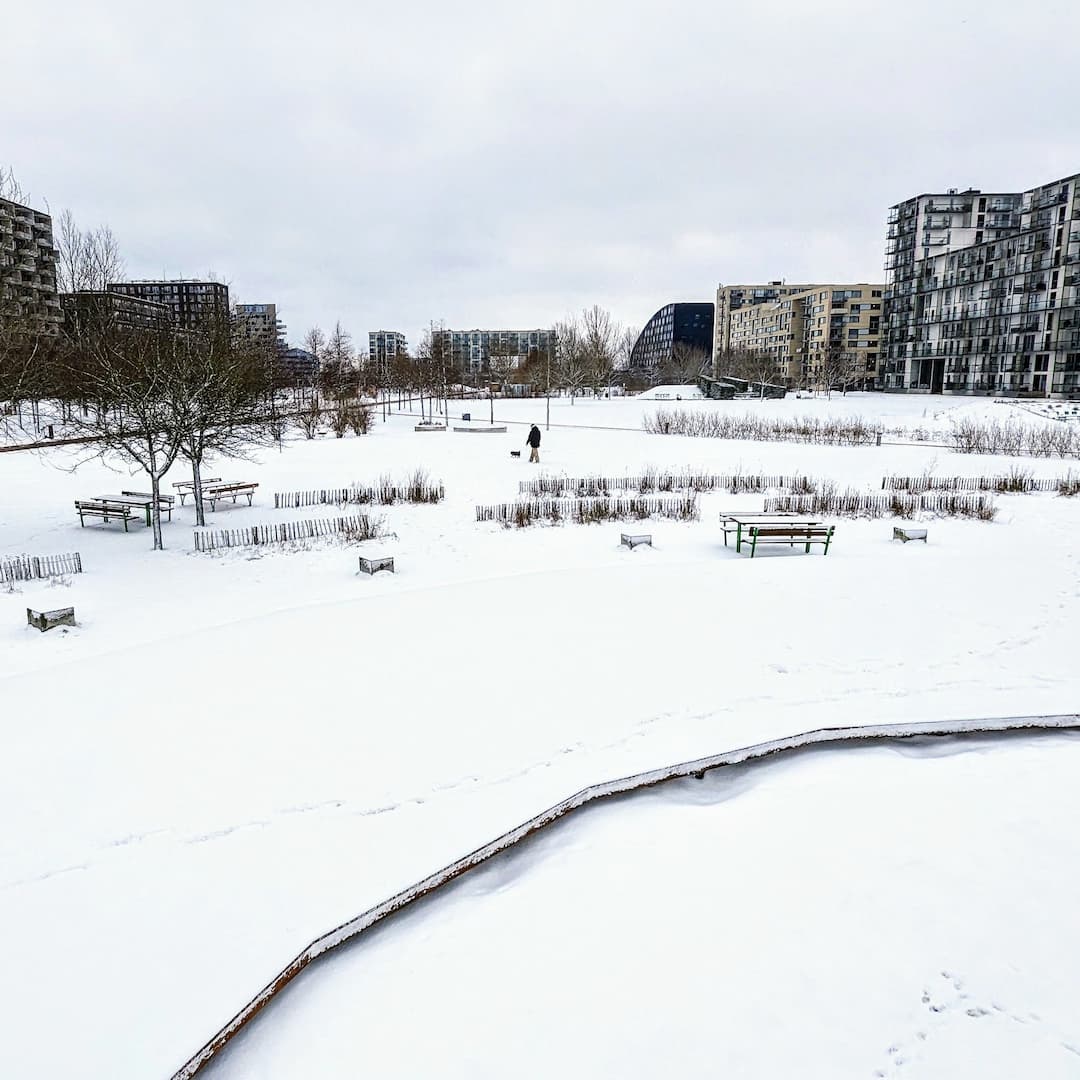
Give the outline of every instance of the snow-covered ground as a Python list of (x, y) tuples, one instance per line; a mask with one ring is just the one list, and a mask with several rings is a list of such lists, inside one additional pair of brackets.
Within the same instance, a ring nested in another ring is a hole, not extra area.
[[(890, 522), (840, 522), (828, 557), (773, 551), (750, 560), (723, 547), (715, 520), (720, 508), (758, 506), (756, 497), (707, 496), (699, 524), (651, 523), (654, 548), (620, 549), (619, 526), (507, 529), (474, 523), (475, 503), (510, 501), (536, 468), (509, 456), (546, 412), (543, 400), (495, 403), (508, 435), (413, 432), (414, 416), (395, 416), (362, 439), (297, 441), (214, 467), (213, 474), (260, 483), (253, 508), (219, 505), (209, 524), (219, 528), (337, 514), (333, 506), (273, 511), (272, 492), (341, 486), (424, 467), (448, 489), (442, 505), (380, 509), (394, 535), (359, 549), (331, 544), (195, 555), (190, 504), (165, 525), (166, 552), (152, 552), (147, 529), (78, 525), (71, 500), (146, 484), (96, 462), (69, 472), (76, 450), (0, 454), (0, 554), (81, 551), (86, 572), (64, 583), (30, 582), (0, 596), (0, 674), (5, 752), (0, 765), (0, 810), (9, 824), (0, 847), (0, 942), (5, 960), (0, 1076), (167, 1076), (312, 938), (588, 783), (781, 735), (833, 724), (1073, 711), (1077, 703), (1079, 501), (1044, 495), (1000, 497), (996, 522), (929, 521), (929, 544), (892, 544)], [(642, 434), (641, 414), (666, 402), (555, 400), (541, 468), (575, 475), (688, 465), (723, 472), (799, 472), (875, 489), (885, 473), (982, 474), (1007, 470), (1009, 459), (961, 457), (928, 445), (846, 448), (701, 440)], [(701, 403), (689, 407), (861, 415), (895, 425), (947, 424), (949, 415), (1013, 416), (1009, 407), (982, 401), (854, 395), (809, 401)], [(78, 628), (41, 634), (26, 627), (24, 609), (75, 605)], [(398, 573), (370, 578), (355, 574), (357, 552), (394, 554)], [(1061, 475), (1063, 462), (1024, 460), (1037, 476)]]
[(305, 973), (206, 1070), (207, 1080), (345, 1080), (352, 1077), (414, 1078), (737, 1076), (749, 1080), (897, 1077), (912, 1080), (1032, 1077), (1062, 1080), (1080, 1075), (1080, 876), (1065, 870), (1079, 862), (1080, 740), (1075, 735), (815, 752), (672, 784), (587, 811)]

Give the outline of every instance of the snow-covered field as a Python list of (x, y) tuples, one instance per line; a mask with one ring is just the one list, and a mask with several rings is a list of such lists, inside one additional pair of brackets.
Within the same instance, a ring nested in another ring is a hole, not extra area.
[(1080, 743), (1076, 735), (816, 752), (658, 788), (567, 822), (303, 975), (207, 1071), (207, 1080), (416, 1078), (736, 1076), (748, 1080), (898, 1077), (910, 1080), (1011, 1077), (1063, 1080), (1080, 1074), (1080, 938), (1077, 934), (1080, 877), (1062, 870), (1080, 860), (1078, 772)]
[[(363, 439), (297, 441), (214, 467), (214, 474), (261, 484), (253, 508), (218, 505), (211, 528), (334, 515), (335, 507), (273, 511), (272, 492), (340, 486), (424, 467), (448, 489), (442, 505), (381, 509), (394, 536), (356, 548), (325, 544), (195, 555), (190, 504), (165, 525), (166, 552), (152, 552), (147, 529), (78, 525), (71, 500), (146, 483), (93, 462), (70, 472), (76, 451), (0, 453), (0, 554), (81, 551), (86, 572), (58, 585), (37, 581), (0, 595), (0, 668), (4, 745), (0, 806), (8, 824), (0, 851), (0, 943), (5, 961), (0, 1076), (166, 1078), (312, 938), (588, 783), (785, 734), (837, 724), (1075, 711), (1077, 699), (1080, 501), (1045, 495), (999, 497), (996, 522), (929, 521), (929, 544), (892, 544), (890, 522), (840, 522), (828, 557), (773, 550), (750, 560), (721, 545), (716, 512), (758, 505), (756, 497), (707, 496), (699, 524), (651, 523), (654, 548), (620, 549), (618, 525), (507, 530), (473, 522), (474, 504), (510, 501), (534, 468), (508, 454), (544, 416), (544, 401), (495, 403), (508, 435), (413, 432), (414, 417), (394, 416)], [(694, 440), (641, 433), (642, 401), (554, 401), (542, 469), (574, 475), (636, 473), (646, 465), (807, 474), (876, 489), (884, 473), (1002, 473), (1009, 459), (961, 457), (928, 445), (845, 448)], [(1014, 416), (993, 402), (851, 395), (811, 401), (700, 403), (689, 407), (860, 415), (892, 425), (947, 427), (949, 415)], [(944, 848), (916, 862), (872, 863), (874, 892), (939, 888), (942, 904), (961, 903), (991, 941), (995, 930), (953, 878), (930, 882), (925, 868)], [(960, 798), (940, 824), (957, 851), (988, 826)], [(43, 635), (26, 627), (24, 611), (75, 604), (79, 627)], [(769, 989), (741, 944), (736, 952), (739, 984), (770, 1016)], [(1076, 916), (1046, 899), (1040, 931), (1077, 944)], [(398, 573), (370, 578), (354, 573), (357, 553), (394, 554)], [(1076, 890), (1076, 872), (1056, 831), (1046, 833), (1044, 855), (1057, 843), (1062, 891)], [(728, 808), (753, 816), (742, 796), (702, 815), (703, 829), (729, 829)], [(1022, 790), (1063, 800), (1064, 774), (1051, 770)], [(774, 798), (801, 820), (801, 803), (779, 771)], [(618, 815), (589, 844), (607, 848), (619, 839)], [(1036, 476), (1060, 476), (1063, 462), (1025, 460)], [(414, 1026), (437, 1028), (422, 1002), (408, 1004)], [(911, 791), (922, 791), (921, 761), (903, 761)], [(1008, 770), (1013, 744), (982, 757)], [(779, 844), (782, 832), (770, 816), (759, 836)], [(871, 1075), (875, 1065), (849, 1073), (840, 1057), (830, 1075)], [(550, 882), (519, 902), (544, 904)], [(416, 947), (397, 928), (379, 939)], [(661, 978), (646, 954), (643, 980)], [(881, 1025), (901, 1019), (883, 1003)], [(318, 1066), (282, 1075), (323, 1075)], [(486, 417), (486, 402), (464, 407)]]

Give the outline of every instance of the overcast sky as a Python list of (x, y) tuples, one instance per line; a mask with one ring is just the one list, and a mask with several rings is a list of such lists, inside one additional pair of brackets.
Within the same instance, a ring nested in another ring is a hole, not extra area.
[(1080, 170), (1077, 56), (1080, 4), (1073, 0), (862, 0), (632, 3), (625, 0), (262, 2), (184, 0), (174, 3), (5, 2), (0, 160), (14, 169), (32, 205), (71, 209), (82, 226), (110, 225), (121, 244), (129, 278), (219, 275), (241, 302), (276, 302), (294, 343), (310, 325), (341, 322), (365, 348), (369, 329), (402, 329), (413, 345), (431, 319), (455, 328), (541, 326), (595, 301), (636, 326), (669, 300), (713, 300), (717, 282), (880, 280), (887, 206), (913, 194), (952, 187), (1018, 191)]

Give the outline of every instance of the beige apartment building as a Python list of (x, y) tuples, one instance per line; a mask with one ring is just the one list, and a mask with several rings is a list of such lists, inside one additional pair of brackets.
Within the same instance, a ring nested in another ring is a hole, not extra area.
[(773, 360), (779, 376), (790, 387), (814, 388), (825, 381), (827, 361), (831, 360), (834, 379), (837, 363), (842, 363), (852, 384), (873, 387), (878, 379), (884, 284), (862, 283), (789, 285), (773, 282), (760, 286), (721, 286), (718, 290), (715, 365), (718, 373), (723, 365), (725, 354), (735, 352), (765, 354)]

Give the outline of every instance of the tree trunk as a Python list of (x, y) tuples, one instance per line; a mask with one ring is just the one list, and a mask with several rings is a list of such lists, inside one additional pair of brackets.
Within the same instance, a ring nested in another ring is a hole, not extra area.
[(164, 547), (163, 543), (161, 523), (161, 514), (159, 498), (160, 488), (160, 477), (157, 467), (156, 455), (152, 449), (149, 458), (149, 473), (151, 481), (151, 490), (153, 498), (151, 512), (151, 516), (153, 535), (153, 550), (160, 550)]
[(490, 425), (494, 427), (494, 423), (493, 400), (494, 402), (493, 394), (489, 388), (489, 395), (490, 417)]
[(205, 527), (205, 519), (201, 473), (201, 462), (198, 455), (192, 455), (193, 494), (196, 516), (196, 525)]

